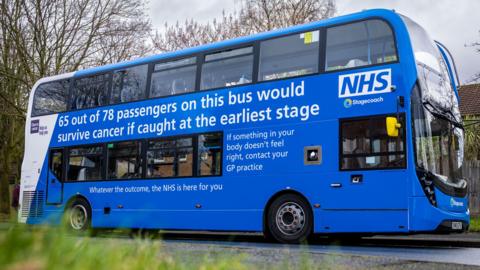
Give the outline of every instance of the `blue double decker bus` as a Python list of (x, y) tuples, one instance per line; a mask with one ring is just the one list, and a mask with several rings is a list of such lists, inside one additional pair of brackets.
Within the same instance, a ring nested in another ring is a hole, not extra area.
[(19, 221), (31, 224), (59, 224), (63, 218), (73, 231), (106, 228), (260, 232), (281, 242), (292, 243), (303, 241), (313, 234), (355, 233), (366, 234), (386, 233), (459, 232), (468, 229), (469, 217), (466, 182), (462, 177), (464, 132), (458, 106), (456, 70), (451, 55), (443, 45), (432, 40), (423, 28), (408, 18), (388, 10), (370, 10), (312, 23), (134, 60), (41, 79), (31, 91), (25, 134), (25, 153), (22, 167)]

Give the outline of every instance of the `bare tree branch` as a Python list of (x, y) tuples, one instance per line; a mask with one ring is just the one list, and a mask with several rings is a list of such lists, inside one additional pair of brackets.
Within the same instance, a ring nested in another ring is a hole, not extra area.
[(146, 54), (150, 49), (146, 44), (152, 27), (145, 13), (145, 0), (53, 0), (49, 1), (31, 0), (0, 0), (0, 105), (2, 109), (0, 116), (0, 212), (8, 212), (8, 177), (12, 163), (20, 163), (23, 147), (24, 122), (30, 90), (37, 80), (44, 77), (89, 67), (93, 65), (117, 62)]
[(177, 21), (176, 25), (172, 25), (165, 24), (165, 28), (163, 32), (156, 32), (152, 40), (153, 46), (157, 52), (171, 51), (194, 46), (256, 33), (324, 19), (333, 16), (336, 11), (335, 0), (240, 0), (240, 11), (229, 14), (223, 12), (222, 17), (219, 21), (215, 20), (202, 24), (192, 20), (188, 20), (181, 24)]

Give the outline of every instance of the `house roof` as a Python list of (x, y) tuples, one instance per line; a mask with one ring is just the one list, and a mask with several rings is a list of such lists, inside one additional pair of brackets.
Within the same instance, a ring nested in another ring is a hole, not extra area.
[(467, 85), (463, 85), (459, 88), (460, 106), (460, 111), (462, 115), (480, 115), (480, 84), (471, 84)]

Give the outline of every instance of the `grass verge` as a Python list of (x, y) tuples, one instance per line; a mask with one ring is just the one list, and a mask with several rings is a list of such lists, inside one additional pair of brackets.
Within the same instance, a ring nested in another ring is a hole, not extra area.
[(189, 254), (171, 254), (162, 248), (162, 241), (156, 241), (137, 239), (133, 241), (122, 239), (101, 239), (85, 237), (74, 237), (70, 236), (58, 228), (29, 228), (19, 225), (14, 225), (6, 231), (0, 232), (0, 269), (67, 269), (72, 270), (83, 269), (176, 269), (249, 269), (242, 261), (243, 257), (240, 253), (238, 256), (207, 255), (200, 257)]
[(469, 231), (474, 232), (480, 232), (480, 217), (472, 217), (470, 221)]

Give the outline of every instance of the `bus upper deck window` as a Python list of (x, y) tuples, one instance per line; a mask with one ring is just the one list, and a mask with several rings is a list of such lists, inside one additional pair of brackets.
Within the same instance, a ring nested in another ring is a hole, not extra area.
[(157, 97), (180, 94), (190, 92), (195, 89), (196, 67), (196, 58), (194, 57), (178, 60), (155, 64), (151, 78), (150, 97)]
[(72, 109), (80, 109), (89, 108), (106, 105), (107, 101), (108, 90), (110, 78), (110, 73), (98, 75), (77, 79), (74, 81), (72, 101), (71, 105)]
[(243, 48), (224, 51), (209, 54), (205, 56), (205, 62), (202, 67), (201, 84), (201, 90), (224, 87), (239, 85), (252, 82), (253, 66), (253, 46)]
[(138, 100), (145, 98), (145, 94), (147, 78), (148, 65), (143, 65), (121, 70), (115, 71), (113, 75), (113, 84), (110, 101), (111, 104), (127, 102)]
[(344, 69), (372, 65), (397, 61), (396, 49), (392, 30), (386, 22), (379, 20), (369, 20), (338, 26), (331, 27), (327, 29), (327, 40), (325, 66), (327, 71)]
[(68, 80), (61, 80), (63, 81), (58, 81), (42, 84), (35, 89), (33, 104), (32, 112), (32, 116), (36, 116), (48, 114), (52, 113), (56, 113), (65, 111), (67, 107), (68, 93)]
[(260, 49), (259, 81), (263, 81), (297, 76), (310, 74), (318, 72), (319, 46), (319, 31), (317, 30), (274, 39), (261, 42)]

